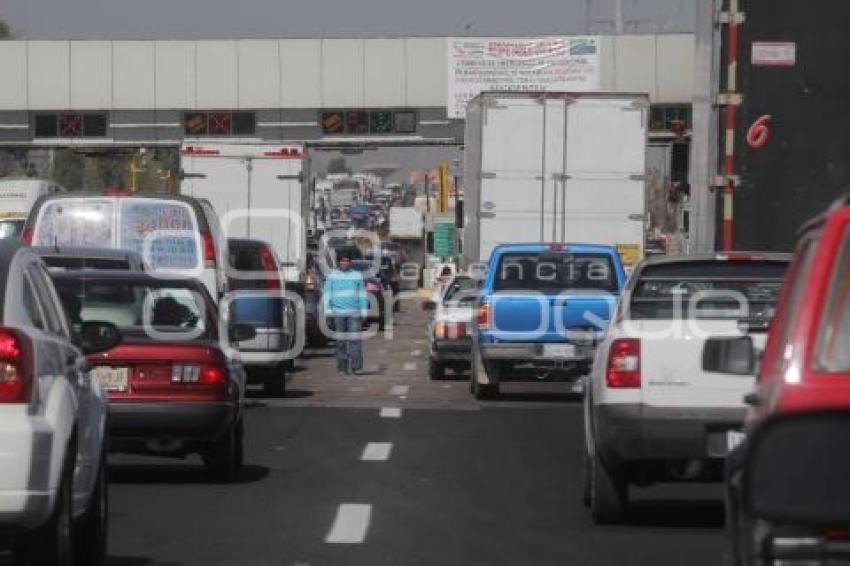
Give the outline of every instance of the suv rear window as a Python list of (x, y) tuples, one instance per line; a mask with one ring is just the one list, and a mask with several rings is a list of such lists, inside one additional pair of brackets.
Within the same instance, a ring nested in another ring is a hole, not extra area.
[(642, 271), (631, 295), (629, 318), (635, 319), (672, 319), (689, 318), (712, 319), (771, 318), (788, 263), (780, 261), (752, 261), (740, 262), (718, 261), (690, 261), (647, 266)]
[(114, 231), (115, 204), (108, 199), (59, 199), (46, 202), (42, 208), (38, 218), (33, 242), (33, 246), (87, 247), (114, 248), (116, 244)]
[(547, 292), (569, 290), (581, 290), (615, 292), (618, 290), (616, 274), (611, 256), (604, 254), (582, 253), (542, 253), (527, 252), (523, 253), (507, 253), (501, 256), (495, 276), (494, 291), (540, 291)]
[[(153, 269), (191, 270), (197, 268), (201, 264), (199, 236), (200, 232), (194, 210), (189, 204), (183, 202), (153, 199), (121, 199), (120, 233), (120, 248), (135, 251), (145, 256)], [(149, 255), (145, 253), (146, 240), (149, 240)]]
[[(201, 266), (199, 231), (198, 222), (192, 206), (184, 202), (164, 199), (138, 198), (125, 198), (117, 199), (90, 197), (49, 200), (42, 208), (35, 227), (34, 245), (47, 247), (60, 246), (68, 247), (128, 249), (139, 253), (146, 257), (151, 269), (194, 270)], [(119, 219), (116, 233), (116, 214)], [(145, 255), (146, 241), (149, 248)]]

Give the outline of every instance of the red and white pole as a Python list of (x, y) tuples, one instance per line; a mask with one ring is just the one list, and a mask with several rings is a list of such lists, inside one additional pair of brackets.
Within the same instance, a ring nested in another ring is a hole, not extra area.
[(734, 228), (733, 219), (734, 203), (733, 199), (735, 166), (734, 161), (735, 139), (735, 130), (737, 119), (737, 110), (736, 101), (730, 98), (737, 92), (738, 30), (739, 0), (729, 0), (728, 20), (727, 71), (727, 81), (726, 90), (727, 98), (725, 112), (725, 135), (724, 168), (725, 181), (722, 194), (723, 205), (722, 228), (722, 251), (732, 251), (734, 246)]

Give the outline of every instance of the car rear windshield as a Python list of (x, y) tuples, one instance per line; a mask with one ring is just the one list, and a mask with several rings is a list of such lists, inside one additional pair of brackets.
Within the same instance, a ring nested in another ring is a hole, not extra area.
[(567, 290), (574, 291), (582, 290), (614, 292), (618, 291), (617, 278), (611, 255), (599, 253), (563, 253), (559, 252), (541, 253), (526, 252), (528, 253), (507, 253), (501, 256), (495, 276), (494, 291), (529, 291), (558, 292)]
[(103, 321), (115, 324), (124, 334), (154, 337), (162, 333), (196, 339), (206, 337), (211, 330), (208, 321), (212, 319), (201, 292), (193, 287), (177, 281), (132, 281), (116, 279), (78, 279), (56, 278), (55, 285), (69, 319), (75, 328), (85, 321)]
[(629, 318), (636, 319), (740, 319), (744, 318), (771, 319), (787, 265), (784, 261), (719, 261), (694, 261), (646, 266), (640, 274), (631, 296)]
[[(200, 234), (194, 210), (188, 203), (166, 199), (134, 198), (115, 199), (96, 197), (57, 199), (46, 202), (40, 212), (35, 226), (34, 245), (51, 247), (56, 246), (70, 247), (126, 249), (143, 254), (152, 269), (179, 270), (193, 270), (201, 266), (200, 247)], [(116, 226), (116, 214), (119, 219)]]
[(479, 288), (478, 281), (468, 277), (455, 277), (452, 281), (445, 293), (443, 300), (443, 304), (448, 307), (471, 306), (477, 299), (479, 295)]

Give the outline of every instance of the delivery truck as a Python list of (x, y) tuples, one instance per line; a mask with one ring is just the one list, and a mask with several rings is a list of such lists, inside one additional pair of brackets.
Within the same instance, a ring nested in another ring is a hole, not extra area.
[(218, 215), (227, 237), (262, 240), (272, 245), (282, 264), (281, 268), (287, 281), (297, 281), (305, 266), (306, 252), (306, 237), (309, 202), (304, 170), (307, 163), (303, 146), (297, 145), (203, 143), (184, 143), (181, 149), (182, 170), (181, 193), (208, 200)]
[(502, 243), (572, 242), (612, 245), (618, 250), (627, 269), (643, 256), (645, 228), (645, 181), (649, 99), (641, 94), (565, 93), (499, 93), (483, 93), (471, 101), (467, 109), (465, 144), (465, 209), (462, 266), (487, 261), (493, 248)]

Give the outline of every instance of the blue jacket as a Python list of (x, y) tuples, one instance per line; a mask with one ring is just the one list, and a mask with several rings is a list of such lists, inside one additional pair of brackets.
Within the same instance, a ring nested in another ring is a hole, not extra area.
[(346, 271), (335, 270), (326, 278), (323, 288), (323, 307), (326, 315), (356, 315), (365, 317), (368, 313), (369, 303), (364, 281), (360, 272), (353, 270)]

